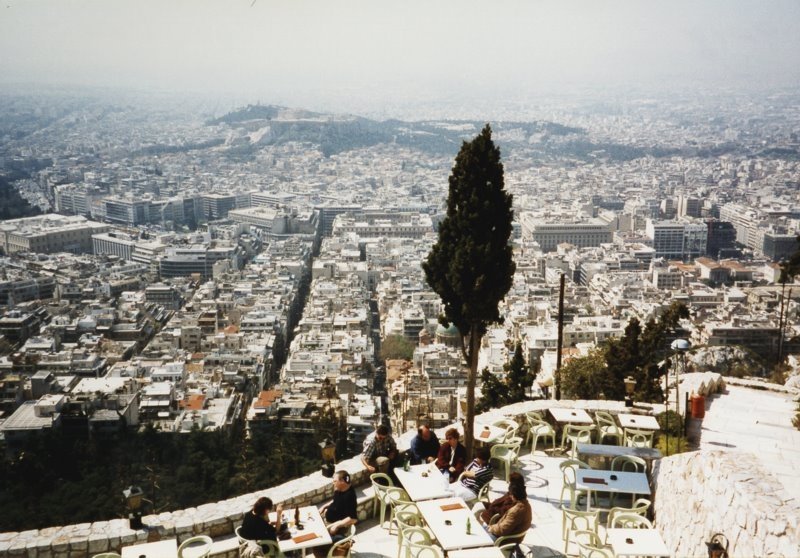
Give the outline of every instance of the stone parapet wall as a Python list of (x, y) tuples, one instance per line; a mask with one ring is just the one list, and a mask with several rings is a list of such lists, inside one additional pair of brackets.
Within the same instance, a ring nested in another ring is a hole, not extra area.
[[(317, 472), (308, 476), (290, 481), (278, 486), (218, 502), (205, 504), (195, 507), (142, 517), (147, 529), (131, 530), (126, 519), (120, 519), (18, 532), (0, 533), (0, 556), (26, 556), (32, 558), (80, 558), (107, 551), (119, 552), (121, 547), (133, 544), (176, 537), (179, 543), (192, 536), (202, 534), (215, 538), (231, 535), (242, 520), (243, 515), (258, 497), (266, 496), (289, 507), (321, 504), (331, 498), (333, 490), (331, 480)], [(604, 410), (612, 413), (631, 412), (621, 401), (561, 401), (539, 400), (522, 402), (490, 411), (476, 417), (476, 425), (487, 424), (503, 418), (512, 418), (524, 426), (526, 412), (557, 407), (582, 409), (590, 411)], [(336, 463), (336, 468), (350, 472), (355, 488), (369, 485), (369, 476), (358, 457)], [(398, 448), (402, 451), (408, 448), (416, 431), (412, 429), (397, 437)], [(359, 519), (365, 519), (372, 514), (372, 502), (362, 498), (359, 504)], [(657, 413), (663, 411), (663, 405), (642, 405), (633, 410), (642, 413)], [(442, 440), (446, 427), (436, 431)], [(459, 422), (451, 426), (461, 427)]]
[(721, 533), (730, 541), (729, 553), (731, 557), (776, 556), (797, 557), (800, 553), (800, 499), (797, 494), (789, 494), (778, 480), (763, 468), (756, 457), (746, 453), (715, 451), (703, 451), (682, 454), (659, 460), (654, 464), (653, 479), (657, 496), (654, 503), (656, 524), (668, 547), (678, 556), (707, 556), (706, 544), (714, 533)]

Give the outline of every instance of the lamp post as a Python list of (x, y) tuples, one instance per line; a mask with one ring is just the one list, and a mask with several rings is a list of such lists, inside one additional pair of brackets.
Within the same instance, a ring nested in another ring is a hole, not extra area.
[(675, 412), (680, 415), (679, 408), (680, 401), (679, 392), (679, 368), (682, 368), (681, 372), (685, 373), (685, 368), (686, 352), (690, 349), (691, 345), (689, 341), (685, 339), (677, 339), (672, 342), (671, 347), (680, 357), (680, 367), (676, 364), (674, 371), (675, 375)]
[(636, 385), (636, 381), (633, 377), (629, 375), (624, 379), (625, 391), (626, 395), (625, 400), (625, 407), (633, 407), (633, 395)]
[(729, 543), (726, 537), (721, 533), (717, 533), (711, 536), (710, 541), (706, 543), (709, 558), (728, 558), (728, 551)]
[(142, 529), (143, 525), (142, 520), (142, 513), (141, 508), (144, 501), (143, 492), (139, 486), (133, 485), (123, 491), (123, 494), (128, 512), (129, 525), (130, 529), (135, 530)]
[(321, 469), (323, 476), (328, 478), (332, 478), (335, 469), (336, 451), (336, 445), (328, 438), (327, 438), (318, 444), (320, 448), (323, 462)]

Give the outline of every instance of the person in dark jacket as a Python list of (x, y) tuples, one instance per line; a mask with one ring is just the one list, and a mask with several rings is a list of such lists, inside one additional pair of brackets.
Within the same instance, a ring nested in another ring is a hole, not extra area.
[[(265, 497), (258, 498), (250, 512), (245, 513), (239, 533), (241, 537), (248, 540), (257, 541), (267, 540), (276, 541), (278, 532), (280, 528), (283, 507), (280, 503), (276, 508), (276, 519), (273, 523), (267, 518), (273, 507), (272, 499)], [(267, 551), (267, 547), (262, 545), (262, 550)]]
[(418, 434), (412, 440), (410, 446), (411, 459), (413, 464), (428, 463), (437, 459), (440, 447), (440, 443), (436, 435), (427, 424), (423, 424), (418, 429)]
[(441, 446), (439, 450), (436, 462), (436, 467), (444, 474), (449, 474), (449, 483), (454, 482), (463, 471), (466, 463), (466, 449), (459, 441), (460, 433), (456, 428), (451, 428), (446, 431), (445, 435), (446, 441)]

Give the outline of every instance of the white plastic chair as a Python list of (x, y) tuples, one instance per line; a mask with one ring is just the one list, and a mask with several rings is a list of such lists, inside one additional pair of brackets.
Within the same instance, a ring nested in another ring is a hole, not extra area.
[[(356, 526), (351, 524), (348, 535), (344, 538), (334, 543), (328, 551), (327, 558), (338, 557), (350, 558), (352, 549), (353, 540), (356, 533)], [(346, 553), (342, 554), (340, 549), (346, 549)]]
[(178, 547), (178, 558), (206, 558), (210, 553), (213, 541), (210, 537), (203, 535), (197, 535), (186, 540)]
[(599, 411), (595, 413), (595, 419), (597, 424), (598, 438), (598, 443), (602, 444), (606, 438), (614, 438), (617, 445), (621, 444), (623, 437), (623, 432), (614, 420), (611, 414), (603, 411)]
[(537, 413), (530, 412), (526, 414), (529, 427), (526, 438), (525, 445), (531, 440), (531, 454), (535, 453), (536, 447), (540, 438), (546, 441), (549, 437), (552, 442), (552, 447), (555, 451), (556, 435), (555, 429), (548, 423)]
[(512, 437), (504, 443), (496, 444), (490, 448), (490, 460), (496, 460), (502, 464), (504, 472), (504, 480), (508, 482), (512, 465), (517, 461), (522, 442), (522, 438), (518, 437)]

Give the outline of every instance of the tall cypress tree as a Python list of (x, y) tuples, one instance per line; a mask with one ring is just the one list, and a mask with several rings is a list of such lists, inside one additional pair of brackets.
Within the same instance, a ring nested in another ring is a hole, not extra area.
[(491, 129), (488, 123), (477, 137), (462, 144), (449, 178), (449, 190), (446, 216), (439, 226), (439, 237), (422, 266), (428, 283), (443, 301), (444, 311), (439, 321), (444, 325), (454, 324), (460, 332), (462, 353), (468, 366), (467, 391), (467, 413), (464, 433), (467, 453), (472, 455), (476, 379), (480, 344), (489, 324), (503, 322), (497, 306), (511, 287), (515, 266), (509, 241), (512, 230), (512, 196), (504, 188), (504, 172), (499, 150), (491, 140)]

